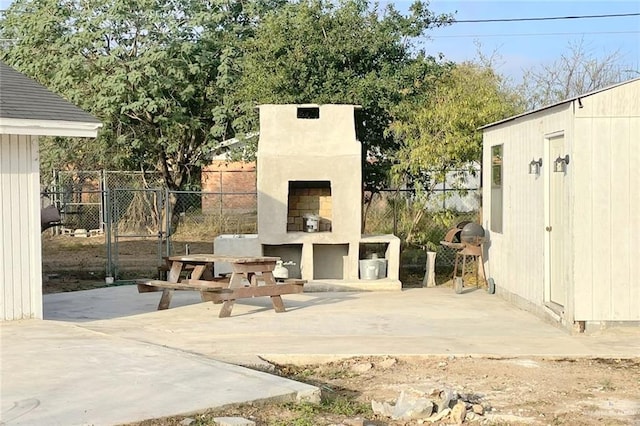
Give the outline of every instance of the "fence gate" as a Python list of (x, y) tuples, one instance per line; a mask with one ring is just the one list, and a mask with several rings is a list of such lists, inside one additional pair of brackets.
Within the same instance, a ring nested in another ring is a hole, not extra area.
[(166, 191), (162, 189), (106, 189), (106, 199), (107, 203), (105, 227), (107, 250), (107, 259), (106, 276), (117, 280), (129, 279), (140, 275), (140, 271), (148, 268), (148, 276), (155, 276), (158, 266), (162, 263), (163, 249), (166, 233)]

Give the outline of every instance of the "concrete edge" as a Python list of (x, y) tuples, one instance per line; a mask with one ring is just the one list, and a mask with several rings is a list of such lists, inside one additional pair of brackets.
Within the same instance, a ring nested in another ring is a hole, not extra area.
[(325, 292), (355, 292), (402, 291), (402, 284), (400, 280), (386, 279), (380, 279), (376, 280), (342, 281), (320, 280), (314, 280), (310, 281), (304, 285), (304, 293)]
[[(200, 409), (173, 413), (169, 415), (164, 415), (160, 417), (147, 418), (143, 420), (135, 420), (126, 424), (152, 421), (170, 417), (191, 417), (207, 413), (214, 410), (225, 410), (240, 405), (263, 405), (285, 403), (305, 403), (317, 405), (321, 403), (321, 392), (320, 388), (313, 386), (314, 389), (303, 391), (292, 391), (291, 393), (262, 398), (244, 400), (240, 402), (235, 402), (208, 407), (204, 407)], [(285, 379), (292, 381), (292, 379)]]
[(388, 354), (334, 354), (334, 355), (300, 354), (293, 355), (287, 354), (260, 354), (259, 357), (264, 363), (268, 363), (282, 365), (293, 365), (300, 366), (314, 364), (325, 364), (357, 358), (368, 358), (372, 357), (385, 358), (394, 358), (401, 361), (409, 361), (435, 359), (456, 358), (468, 358), (494, 360), (528, 359), (529, 358), (541, 359), (551, 361), (560, 361), (570, 359), (583, 359), (588, 360), (609, 359), (634, 360), (639, 357), (633, 356), (622, 356), (614, 354), (598, 355), (569, 354), (565, 355), (550, 354), (512, 355), (480, 354), (457, 354), (453, 353), (421, 355), (419, 354)]

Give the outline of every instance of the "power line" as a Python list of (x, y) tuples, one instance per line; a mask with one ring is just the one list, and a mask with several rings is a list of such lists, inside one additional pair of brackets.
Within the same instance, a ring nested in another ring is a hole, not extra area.
[(429, 35), (429, 38), (435, 39), (444, 38), (470, 38), (493, 37), (522, 37), (545, 36), (554, 36), (577, 35), (604, 35), (627, 34), (638, 34), (640, 31), (604, 31), (602, 32), (565, 32), (543, 33), (515, 33), (493, 34), (476, 34), (454, 35)]
[(454, 20), (450, 23), (480, 23), (503, 22), (511, 22), (534, 21), (564, 20), (579, 19), (605, 18), (620, 17), (640, 16), (640, 13), (626, 13), (624, 14), (613, 14), (591, 15), (564, 16), (552, 17), (542, 17), (520, 18), (507, 18), (485, 19)]

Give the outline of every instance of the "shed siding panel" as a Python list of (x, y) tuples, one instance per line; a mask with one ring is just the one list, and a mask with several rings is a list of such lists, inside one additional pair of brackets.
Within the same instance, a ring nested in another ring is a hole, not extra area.
[[(640, 239), (640, 139), (640, 80), (588, 97), (583, 100), (583, 108), (576, 110), (575, 127), (582, 143), (580, 150), (576, 152), (577, 183), (576, 188), (576, 198), (579, 204), (575, 210), (576, 266), (575, 270), (576, 294), (576, 320), (619, 321), (640, 320), (640, 293), (638, 281), (634, 276), (640, 260), (640, 249), (637, 243)], [(586, 219), (590, 214), (592, 218), (590, 224)], [(582, 157), (589, 161), (579, 161)]]
[(2, 266), (0, 273), (0, 285), (3, 299), (0, 314), (3, 320), (11, 320), (29, 318), (42, 318), (41, 267), (41, 259), (38, 158), (37, 139), (30, 136), (2, 135), (0, 141), (0, 185), (3, 195), (0, 200), (0, 209), (2, 216), (0, 259)]
[[(11, 203), (8, 195), (0, 197), (0, 211), (2, 218), (0, 225), (2, 232), (0, 236), (0, 277), (1, 302), (0, 307), (2, 319), (12, 319), (14, 314), (13, 293), (13, 252), (11, 249), (11, 238), (12, 218)], [(11, 194), (11, 167), (12, 163), (11, 159), (13, 154), (12, 149), (15, 146), (17, 150), (17, 144), (11, 144), (11, 136), (7, 135), (0, 135), (0, 194)]]
[(592, 132), (593, 128), (593, 118), (583, 118), (575, 127), (575, 139), (573, 161), (571, 169), (575, 176), (574, 223), (575, 231), (574, 235), (575, 249), (574, 263), (575, 297), (575, 320), (585, 320), (593, 317), (594, 296), (593, 291), (593, 272), (595, 264), (594, 255), (599, 257), (602, 253), (596, 253), (592, 232), (580, 232), (580, 230), (589, 230), (594, 229), (593, 214), (593, 169), (597, 167), (597, 162), (594, 157)]
[[(629, 252), (630, 265), (629, 276), (629, 288), (627, 293), (629, 302), (631, 319), (640, 320), (640, 279), (638, 279), (638, 272), (640, 268), (640, 117), (637, 116), (630, 119), (629, 165), (630, 174), (629, 187), (629, 209), (630, 215), (629, 238), (631, 246)], [(640, 96), (634, 100), (638, 106), (637, 111), (640, 111)], [(625, 293), (620, 296), (625, 298)]]
[(640, 320), (640, 285), (634, 276), (639, 264), (640, 247), (637, 243), (640, 239), (640, 138), (640, 81), (635, 81), (582, 99), (583, 108), (576, 110), (576, 130), (581, 131), (588, 119), (592, 121), (594, 131), (585, 134), (592, 152), (589, 174), (584, 177), (592, 189), (593, 196), (590, 205), (582, 198), (585, 194), (577, 193), (577, 197), (583, 202), (584, 209), (576, 209), (576, 220), (590, 209), (593, 219), (589, 232), (576, 228), (576, 250), (588, 246), (594, 253), (591, 260), (591, 280), (582, 280), (588, 260), (577, 255), (575, 282), (584, 287), (584, 293), (576, 295), (580, 320), (609, 321)]
[(580, 136), (581, 148), (576, 154), (576, 179), (575, 244), (576, 320), (619, 321), (640, 319), (639, 286), (633, 272), (637, 268), (640, 251), (636, 242), (640, 239), (640, 218), (638, 214), (640, 191), (640, 141), (638, 135), (640, 117), (585, 117), (576, 119), (576, 131)]
[(622, 320), (631, 316), (631, 308), (627, 297), (618, 297), (627, 294), (631, 281), (630, 276), (631, 267), (629, 254), (631, 246), (630, 236), (631, 220), (629, 208), (630, 191), (629, 130), (629, 118), (611, 118), (611, 207), (610, 211), (611, 217), (611, 288), (612, 292), (611, 303), (612, 310), (610, 315), (612, 320)]
[[(490, 164), (490, 149), (492, 145), (504, 144), (503, 178), (504, 182), (504, 215), (503, 232), (499, 234), (490, 232), (490, 242), (487, 259), (487, 274), (495, 279), (497, 286), (538, 306), (543, 306), (544, 299), (544, 171), (538, 176), (528, 174), (528, 166), (531, 160), (544, 157), (545, 135), (564, 130), (566, 138), (571, 136), (567, 125), (571, 110), (565, 105), (551, 110), (547, 113), (525, 118), (509, 125), (504, 125), (485, 131), (484, 138), (484, 165)], [(491, 214), (491, 194), (486, 189), (483, 193), (483, 215), (484, 225), (488, 230)], [(490, 167), (484, 167), (484, 182), (490, 182)], [(543, 167), (552, 167), (544, 162)]]
[[(593, 182), (593, 221), (594, 227), (590, 231), (593, 235), (593, 248), (598, 250), (594, 257), (593, 280), (593, 319), (605, 319), (611, 311), (611, 234), (612, 230), (611, 205), (611, 192), (612, 188), (611, 177), (611, 128), (609, 119), (594, 119), (592, 135), (594, 154), (597, 164), (592, 170), (591, 178)], [(580, 234), (583, 230), (576, 230)]]
[(26, 161), (29, 171), (29, 186), (26, 190), (30, 202), (30, 206), (24, 217), (29, 218), (30, 230), (28, 241), (29, 258), (30, 260), (27, 265), (29, 269), (29, 280), (30, 284), (28, 288), (31, 302), (30, 307), (30, 317), (42, 319), (43, 315), (42, 270), (41, 210), (40, 195), (40, 180), (39, 145), (37, 136), (30, 136), (30, 142), (29, 155)]
[(624, 117), (637, 116), (640, 109), (640, 99), (639, 95), (640, 89), (640, 79), (632, 82), (615, 87), (581, 99), (581, 101), (584, 107), (576, 111), (576, 117), (583, 117), (587, 116), (600, 117)]

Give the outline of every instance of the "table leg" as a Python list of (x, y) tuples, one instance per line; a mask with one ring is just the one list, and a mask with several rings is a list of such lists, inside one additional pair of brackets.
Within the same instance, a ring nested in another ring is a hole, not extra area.
[[(280, 295), (271, 296), (271, 301), (274, 309), (276, 313), (281, 313), (286, 311), (283, 301)], [(273, 275), (272, 271), (262, 271), (261, 277), (266, 285), (278, 285)]]
[(277, 283), (271, 271), (263, 271), (261, 275), (262, 278), (265, 283), (265, 285), (277, 285)]
[(224, 302), (219, 314), (219, 318), (230, 317), (235, 301), (236, 300), (228, 300)]
[[(167, 281), (176, 283), (179, 282), (180, 277), (183, 267), (183, 263), (178, 261), (174, 261), (171, 266), (167, 279)], [(163, 293), (158, 306), (158, 310), (165, 310), (169, 308), (174, 290), (172, 289), (163, 289)]]
[(172, 289), (163, 289), (162, 297), (161, 298), (158, 306), (158, 310), (164, 310), (168, 309), (171, 301), (174, 290)]
[(207, 266), (208, 265), (202, 265), (200, 264), (195, 266), (192, 272), (191, 271), (190, 279), (199, 280), (202, 276)]
[(243, 287), (243, 283), (242, 283), (244, 276), (244, 274), (239, 272), (233, 271), (231, 275), (229, 284), (229, 288), (234, 288)]
[(274, 309), (277, 313), (281, 313), (286, 311), (283, 301), (280, 295), (275, 295), (277, 296), (271, 296), (271, 301)]
[(182, 271), (183, 267), (183, 263), (178, 261), (174, 261), (172, 264), (167, 281), (176, 283), (179, 282), (180, 275)]

